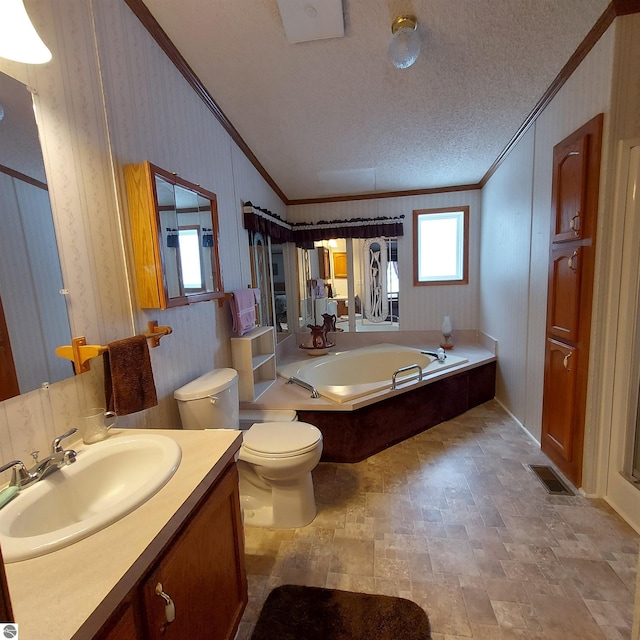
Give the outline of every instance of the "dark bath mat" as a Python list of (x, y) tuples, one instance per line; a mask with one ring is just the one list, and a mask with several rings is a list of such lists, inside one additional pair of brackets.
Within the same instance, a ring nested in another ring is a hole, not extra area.
[(528, 465), (535, 475), (545, 488), (549, 494), (558, 495), (575, 495), (573, 491), (566, 485), (554, 470), (554, 469), (549, 466), (541, 465)]
[(276, 588), (270, 593), (264, 605), (252, 636), (251, 640), (431, 640), (429, 623), (426, 613), (415, 603), (403, 598), (294, 585), (285, 585)]

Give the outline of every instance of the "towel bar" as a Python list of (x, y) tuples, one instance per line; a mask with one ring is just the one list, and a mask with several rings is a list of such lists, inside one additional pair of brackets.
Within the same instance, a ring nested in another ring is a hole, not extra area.
[[(74, 364), (74, 370), (76, 374), (84, 373), (90, 370), (90, 365), (89, 360), (103, 354), (107, 349), (107, 345), (87, 345), (85, 336), (73, 338), (71, 345), (59, 346), (54, 350), (57, 356), (71, 360)], [(157, 321), (148, 321), (148, 330), (144, 335), (150, 342), (151, 348), (159, 346), (161, 338), (172, 333), (172, 328), (169, 326), (158, 326)]]

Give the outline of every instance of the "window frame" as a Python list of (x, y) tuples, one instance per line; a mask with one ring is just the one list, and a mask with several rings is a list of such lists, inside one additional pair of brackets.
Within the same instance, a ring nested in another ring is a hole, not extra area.
[[(434, 286), (457, 285), (467, 285), (469, 281), (468, 264), (469, 266), (469, 206), (446, 207), (427, 209), (413, 210), (413, 264), (414, 286)], [(462, 260), (462, 279), (419, 280), (418, 275), (418, 261), (420, 250), (418, 239), (418, 227), (420, 216), (427, 215), (450, 213), (455, 212), (462, 212), (463, 216), (462, 233), (463, 231), (462, 248), (463, 253)]]

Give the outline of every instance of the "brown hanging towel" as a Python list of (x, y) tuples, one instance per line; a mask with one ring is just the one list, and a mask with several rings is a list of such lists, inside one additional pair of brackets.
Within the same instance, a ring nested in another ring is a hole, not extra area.
[(107, 344), (107, 351), (103, 354), (104, 368), (105, 397), (107, 410), (113, 411), (119, 416), (125, 415), (144, 410), (157, 405), (158, 403), (148, 345), (146, 337), (142, 335), (132, 337)]

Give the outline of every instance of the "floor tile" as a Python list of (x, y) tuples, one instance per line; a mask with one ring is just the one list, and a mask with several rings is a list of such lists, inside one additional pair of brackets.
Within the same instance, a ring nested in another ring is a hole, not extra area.
[(299, 530), (245, 528), (246, 563), (250, 598), (236, 640), (248, 640), (269, 591), (280, 584), (291, 583), (406, 597), (418, 603), (429, 614), (434, 640), (628, 640), (631, 634), (639, 537), (604, 501), (577, 496), (549, 496), (526, 465), (550, 463), (534, 442), (494, 400), (356, 464), (320, 463), (313, 473), (318, 515), (312, 524)]

